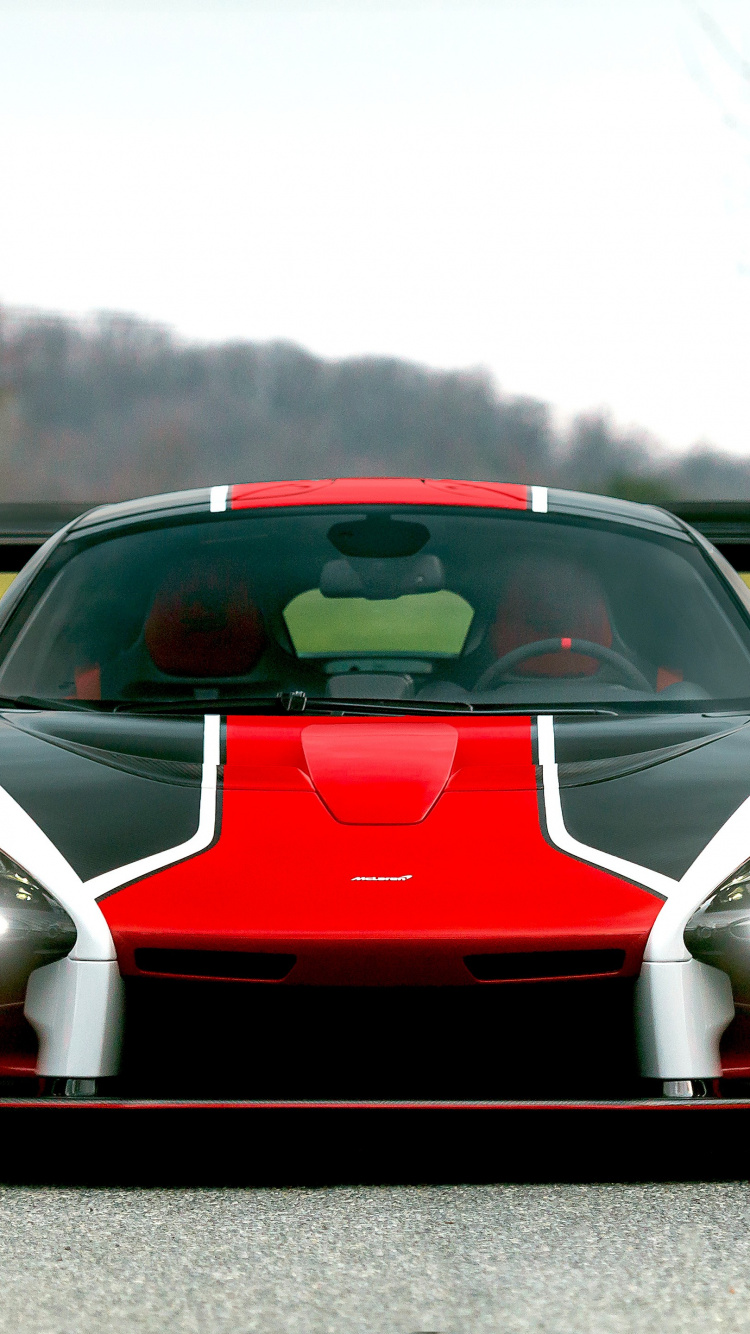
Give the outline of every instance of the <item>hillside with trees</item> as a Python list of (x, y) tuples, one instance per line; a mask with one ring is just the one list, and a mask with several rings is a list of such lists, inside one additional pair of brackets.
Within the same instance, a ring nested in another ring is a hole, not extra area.
[(221, 482), (348, 474), (453, 476), (555, 484), (641, 499), (750, 498), (750, 462), (704, 447), (679, 456), (663, 453), (648, 436), (618, 432), (604, 415), (581, 415), (564, 431), (556, 427), (549, 404), (502, 392), (485, 370), (439, 371), (385, 356), (327, 361), (291, 344), (238, 342), (198, 344), (180, 340), (167, 329), (129, 317), (106, 314), (89, 321), (8, 310), (0, 311), (0, 500), (67, 500), (84, 502)]

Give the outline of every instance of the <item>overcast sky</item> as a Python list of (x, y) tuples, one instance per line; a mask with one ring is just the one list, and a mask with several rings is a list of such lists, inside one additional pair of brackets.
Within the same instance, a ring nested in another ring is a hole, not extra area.
[(58, 5), (0, 0), (0, 302), (80, 313), (113, 308), (168, 322), (192, 338), (292, 339), (323, 355), (393, 354), (440, 366), (487, 365), (504, 389), (546, 398), (566, 413), (605, 405), (621, 424), (638, 423), (675, 448), (702, 440), (750, 455), (750, 66), (750, 3), (739, 0), (569, 0), (420, 0), (236, 1)]

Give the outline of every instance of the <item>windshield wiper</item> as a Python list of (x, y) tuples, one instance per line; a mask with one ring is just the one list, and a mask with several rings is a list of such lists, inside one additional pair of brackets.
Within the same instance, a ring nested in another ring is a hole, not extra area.
[(615, 709), (598, 706), (559, 706), (555, 704), (529, 705), (518, 704), (495, 709), (491, 706), (474, 706), (474, 712), (483, 716), (488, 715), (508, 715), (517, 716), (532, 715), (536, 716), (541, 714), (558, 716), (571, 715), (620, 717), (620, 714)]
[(281, 703), (281, 697), (277, 694), (270, 696), (244, 696), (201, 698), (180, 696), (112, 701), (111, 706), (113, 713), (143, 712), (148, 713), (186, 713), (203, 715), (211, 712), (230, 713), (236, 710), (278, 713), (286, 711)]
[(509, 705), (497, 707), (476, 705), (468, 701), (412, 700), (387, 701), (381, 700), (321, 700), (313, 698), (307, 701), (308, 710), (323, 707), (328, 711), (339, 712), (363, 712), (371, 714), (375, 711), (386, 713), (411, 713), (420, 712), (452, 714), (459, 713), (486, 716), (523, 716), (531, 714), (562, 714), (619, 716), (615, 710), (602, 707), (558, 707), (547, 705)]
[(446, 715), (519, 716), (542, 713), (586, 715), (619, 716), (615, 710), (602, 707), (509, 704), (498, 707), (474, 705), (469, 701), (354, 699), (342, 699), (308, 696), (302, 689), (277, 693), (272, 696), (220, 696), (209, 699), (174, 697), (116, 702), (112, 707), (114, 712), (183, 713), (189, 714), (219, 712), (225, 714), (249, 711), (275, 714), (376, 715), (392, 716), (414, 714)]
[(112, 702), (112, 712), (180, 713), (201, 714), (216, 712), (227, 713), (253, 711), (281, 714), (318, 713), (330, 714), (359, 713), (472, 713), (474, 707), (468, 702), (414, 701), (371, 699), (343, 700), (309, 696), (301, 689), (268, 696), (218, 696), (214, 698), (168, 697)]
[(342, 700), (306, 696), (305, 691), (297, 690), (269, 696), (228, 696), (206, 699), (168, 697), (161, 699), (118, 701), (112, 707), (114, 712), (180, 713), (201, 714), (220, 712), (224, 714), (249, 711), (277, 714), (315, 714), (374, 713), (393, 714), (423, 712), (436, 713), (472, 713), (472, 704), (432, 701)]
[(468, 701), (412, 700), (391, 700), (358, 698), (354, 699), (327, 699), (314, 697), (307, 700), (307, 711), (323, 709), (327, 712), (342, 713), (350, 712), (371, 714), (375, 712), (400, 714), (405, 713), (474, 713), (474, 706)]
[(0, 709), (7, 707), (48, 711), (95, 711), (101, 701), (89, 701), (39, 697), (26, 695), (14, 696), (0, 695)]

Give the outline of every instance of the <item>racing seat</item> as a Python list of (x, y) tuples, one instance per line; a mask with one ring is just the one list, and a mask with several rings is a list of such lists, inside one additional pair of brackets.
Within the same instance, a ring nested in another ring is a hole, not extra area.
[(249, 594), (245, 581), (227, 566), (203, 560), (173, 566), (154, 592), (145, 620), (130, 646), (100, 664), (85, 663), (85, 670), (75, 673), (79, 698), (94, 698), (80, 692), (100, 688), (106, 698), (126, 698), (163, 693), (165, 678), (179, 683), (184, 693), (198, 692), (206, 680), (245, 677), (252, 673), (265, 653), (268, 639), (262, 616)]
[(196, 678), (221, 678), (247, 676), (256, 667), (269, 642), (261, 613), (251, 598), (245, 580), (226, 567), (195, 561), (172, 570), (156, 593), (144, 627), (143, 638), (152, 663), (162, 673), (172, 676)]
[[(586, 567), (573, 562), (549, 556), (528, 556), (520, 560), (509, 575), (489, 636), (489, 642), (496, 658), (500, 659), (513, 650), (536, 641), (554, 638), (584, 639), (608, 648), (612, 648), (613, 636), (602, 587), (596, 575)], [(594, 676), (603, 665), (596, 658), (562, 650), (530, 658), (514, 667), (514, 675), (534, 677)]]

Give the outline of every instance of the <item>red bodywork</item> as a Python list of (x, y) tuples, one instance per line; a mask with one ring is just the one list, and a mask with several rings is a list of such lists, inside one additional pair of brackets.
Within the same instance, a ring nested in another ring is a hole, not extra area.
[(439, 479), (389, 478), (328, 479), (235, 485), (229, 489), (230, 509), (281, 507), (300, 505), (325, 505), (338, 504), (348, 506), (372, 504), (456, 505), (527, 510), (530, 506), (530, 488), (524, 485)]
[(541, 826), (529, 719), (313, 719), (237, 717), (228, 719), (220, 837), (208, 851), (114, 893), (101, 904), (113, 934), (124, 973), (133, 973), (135, 948), (280, 951), (297, 955), (297, 964), (281, 985), (478, 985), (462, 961), (470, 953), (615, 948), (626, 951), (623, 974), (635, 974), (661, 900), (642, 888), (565, 855), (546, 841)]

